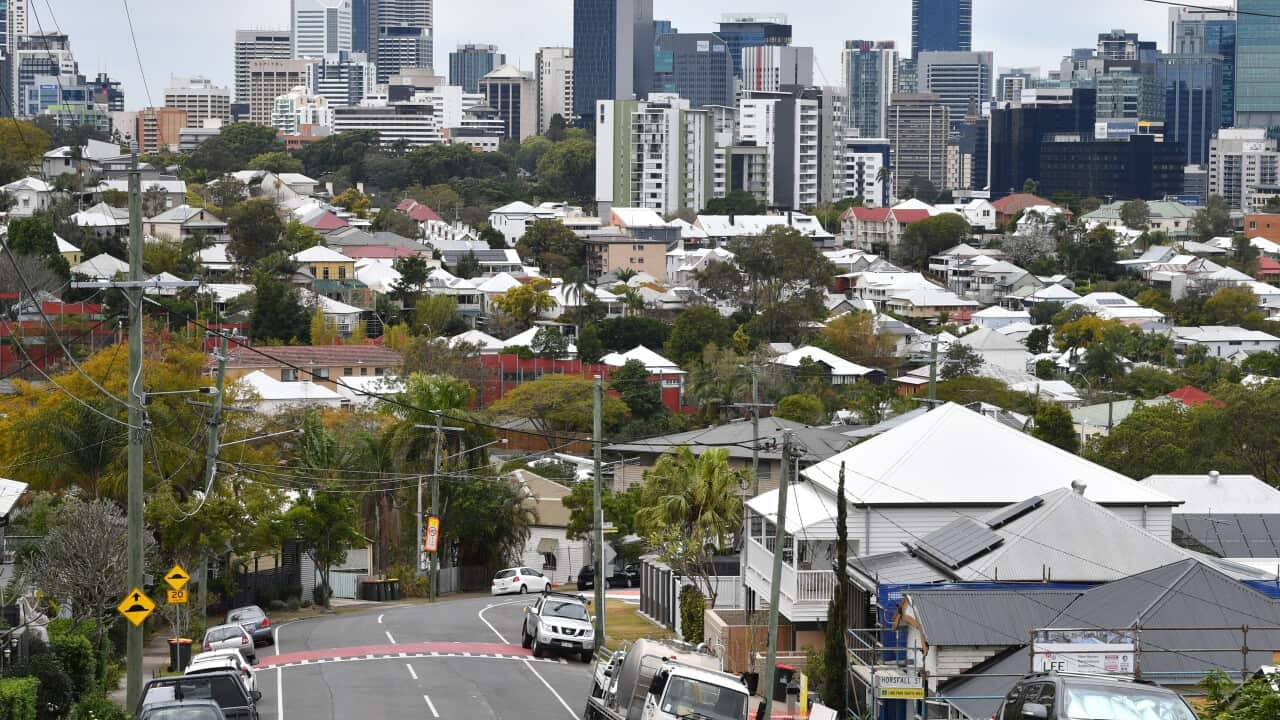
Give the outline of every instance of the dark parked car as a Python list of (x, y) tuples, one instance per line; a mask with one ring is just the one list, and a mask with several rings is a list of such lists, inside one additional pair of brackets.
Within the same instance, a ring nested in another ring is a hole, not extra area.
[[(640, 587), (640, 578), (638, 567), (632, 563), (620, 570), (615, 568), (614, 573), (608, 578), (607, 587), (616, 588)], [(578, 575), (577, 586), (579, 590), (593, 589), (595, 584), (595, 568), (591, 566), (583, 566)]]
[[(138, 717), (147, 717), (147, 712), (176, 704), (191, 704), (195, 701), (209, 701), (217, 705), (226, 720), (260, 720), (255, 702), (246, 689), (240, 676), (234, 672), (212, 672), (197, 675), (152, 679), (142, 689), (136, 710)], [(202, 715), (194, 715), (191, 720), (207, 720)], [(172, 717), (185, 720), (187, 716), (177, 715)]]
[(275, 643), (272, 633), (270, 618), (261, 608), (255, 605), (233, 608), (227, 615), (225, 624), (239, 624), (247, 630), (253, 638), (255, 645), (271, 645)]

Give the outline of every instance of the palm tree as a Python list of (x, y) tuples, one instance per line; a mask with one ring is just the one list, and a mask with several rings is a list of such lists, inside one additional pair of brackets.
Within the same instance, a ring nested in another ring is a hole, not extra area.
[(628, 267), (620, 269), (614, 271), (614, 274), (620, 283), (627, 283), (631, 279), (638, 275), (638, 272), (632, 268)]
[(644, 298), (636, 288), (627, 288), (623, 294), (623, 303), (627, 316), (638, 315), (645, 309), (646, 304)]

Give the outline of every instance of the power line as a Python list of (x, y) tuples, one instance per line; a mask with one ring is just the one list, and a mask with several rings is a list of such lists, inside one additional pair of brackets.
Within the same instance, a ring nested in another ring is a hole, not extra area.
[(1212, 12), (1217, 12), (1228, 13), (1234, 15), (1256, 16), (1261, 17), (1280, 18), (1280, 14), (1265, 13), (1256, 11), (1245, 11), (1236, 9), (1229, 7), (1211, 6), (1165, 0), (1142, 0), (1145, 2), (1152, 4)]
[(148, 105), (154, 107), (154, 103), (151, 96), (136, 36), (129, 6), (128, 0), (122, 0), (128, 24), (131, 39), (141, 78), (148, 101)]

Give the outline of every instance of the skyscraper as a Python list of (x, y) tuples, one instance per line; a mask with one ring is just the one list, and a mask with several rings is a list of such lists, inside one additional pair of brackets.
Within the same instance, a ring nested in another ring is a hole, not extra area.
[(537, 90), (538, 120), (537, 132), (542, 135), (546, 133), (554, 116), (558, 114), (567, 122), (572, 122), (573, 114), (574, 81), (573, 72), (573, 49), (562, 47), (545, 47), (539, 49), (535, 57)]
[(373, 0), (352, 0), (352, 53), (364, 53), (368, 55), (372, 52), (371, 48), (376, 42), (376, 35), (370, 32), (374, 24), (372, 20)]
[(687, 34), (666, 34), (659, 39), (659, 57), (665, 56), (671, 62), (667, 73), (656, 73), (653, 90), (678, 94), (689, 100), (692, 108), (700, 108), (709, 105), (731, 106), (734, 101), (734, 81), (732, 61), (727, 51), (727, 44), (714, 33), (691, 33)]
[(485, 96), (487, 104), (498, 112), (498, 117), (502, 120), (505, 131), (505, 137), (519, 141), (536, 134), (537, 120), (536, 85), (532, 74), (522, 72), (513, 66), (505, 64), (483, 76), (478, 83), (479, 92)]
[(774, 46), (758, 46), (746, 48), (742, 51), (742, 91), (747, 92), (775, 92), (788, 85), (809, 86), (813, 84), (814, 57), (814, 47)]
[(1269, 127), (1280, 125), (1280, 75), (1276, 69), (1280, 67), (1280, 0), (1238, 0), (1235, 73), (1236, 127)]
[(842, 76), (846, 93), (846, 115), (848, 127), (857, 130), (860, 137), (869, 138), (883, 138), (885, 131), (885, 121), (891, 97), (895, 90), (898, 53), (894, 41), (875, 42), (862, 40), (846, 41), (842, 57)]
[(499, 66), (506, 64), (506, 55), (499, 53), (496, 45), (471, 43), (458, 45), (457, 50), (449, 54), (449, 84), (462, 87), (464, 92), (473, 93), (478, 92), (479, 80)]
[(1207, 165), (1210, 140), (1221, 125), (1222, 59), (1217, 55), (1191, 54), (1160, 55), (1156, 68), (1157, 81), (1164, 90), (1165, 106), (1164, 120), (1166, 140), (1177, 142), (1185, 146), (1186, 154), (1185, 165)]
[(972, 49), (972, 0), (912, 0), (912, 57), (917, 58), (922, 51), (968, 51)]
[(375, 84), (375, 69), (363, 53), (340, 53), (309, 64), (307, 74), (307, 86), (310, 95), (324, 97), (329, 108), (357, 105), (367, 96), (374, 92)]
[(742, 78), (742, 57), (741, 52), (744, 48), (766, 46), (781, 46), (790, 45), (792, 40), (792, 27), (787, 22), (787, 16), (783, 14), (757, 15), (736, 14), (724, 14), (720, 22), (717, 34), (727, 44), (729, 53), (733, 61), (735, 77)]
[(234, 62), (235, 91), (234, 102), (238, 104), (247, 104), (250, 100), (250, 63), (254, 60), (283, 60), (292, 58), (292, 36), (290, 31), (237, 30), (235, 39)]
[(1237, 23), (1235, 13), (1229, 10), (1210, 10), (1187, 8), (1170, 8), (1170, 25), (1169, 52), (1175, 54), (1204, 54), (1220, 56), (1222, 60), (1221, 127), (1230, 127), (1234, 124), (1235, 104), (1235, 79)]
[(574, 111), (584, 122), (594, 117), (598, 100), (646, 97), (651, 88), (654, 72), (654, 41), (653, 0), (574, 0)]
[(963, 120), (971, 105), (981, 106), (992, 98), (993, 69), (993, 55), (991, 51), (969, 52), (922, 51), (917, 57), (918, 93), (935, 93), (948, 108), (951, 121), (954, 127)]
[(352, 52), (352, 0), (291, 0), (291, 10), (293, 50), (293, 59), (322, 58), (327, 53)]
[(373, 44), (371, 61), (377, 65), (378, 83), (384, 83), (393, 75), (400, 74), (401, 69), (433, 67), (433, 0), (370, 0), (371, 32), (376, 31), (376, 40)]
[(202, 128), (205, 120), (214, 119), (226, 122), (230, 120), (231, 93), (229, 89), (217, 86), (207, 77), (195, 76), (189, 78), (171, 77), (169, 86), (164, 90), (164, 107), (186, 111), (186, 128)]
[(927, 180), (938, 188), (944, 187), (946, 180), (946, 151), (950, 134), (948, 109), (939, 96), (932, 94), (895, 94), (892, 99), (887, 120), (887, 138), (892, 146), (891, 173), (895, 194), (901, 194), (917, 177)]

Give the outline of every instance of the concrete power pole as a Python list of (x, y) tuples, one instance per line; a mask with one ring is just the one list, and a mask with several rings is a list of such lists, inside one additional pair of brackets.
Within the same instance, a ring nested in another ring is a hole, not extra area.
[(765, 682), (762, 689), (764, 706), (763, 720), (771, 720), (773, 690), (776, 679), (776, 668), (779, 603), (782, 564), (786, 535), (785, 531), (788, 483), (793, 460), (793, 435), (791, 430), (783, 430), (782, 469), (779, 484), (779, 494), (777, 508), (777, 522), (775, 528), (775, 541), (771, 576), (768, 633), (768, 646), (765, 671)]
[(759, 494), (758, 464), (759, 460), (759, 414), (758, 367), (753, 363), (751, 367), (752, 393), (752, 427), (753, 433), (752, 456), (752, 496), (754, 497)]
[[(136, 285), (125, 290), (129, 302), (128, 391), (128, 418), (129, 428), (127, 459), (127, 581), (129, 588), (142, 588), (144, 584), (143, 528), (144, 516), (144, 470), (145, 410), (143, 406), (143, 339), (142, 286)], [(140, 284), (143, 279), (143, 245), (140, 170), (135, 152), (128, 176), (129, 199), (129, 281)], [(127, 638), (127, 708), (136, 707), (143, 680), (142, 661), (144, 634), (141, 625), (129, 624)]]
[(597, 649), (603, 644), (605, 631), (605, 595), (604, 588), (607, 581), (604, 558), (604, 517), (602, 505), (602, 464), (601, 460), (602, 446), (602, 388), (601, 377), (597, 375), (594, 382), (593, 401), (593, 513), (595, 528), (595, 555), (596, 575), (594, 591), (594, 598), (596, 622), (595, 635), (595, 645)]
[[(220, 440), (219, 433), (223, 401), (223, 391), (228, 350), (227, 338), (224, 334), (220, 340), (215, 388), (215, 394), (212, 401), (212, 413), (209, 423), (206, 456), (205, 489), (206, 496), (211, 493), (216, 472), (216, 466)], [(198, 601), (202, 622), (207, 618), (208, 556), (202, 552), (199, 570)]]

